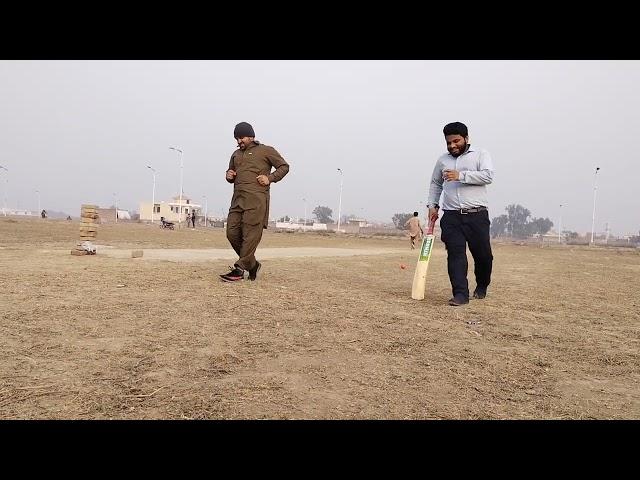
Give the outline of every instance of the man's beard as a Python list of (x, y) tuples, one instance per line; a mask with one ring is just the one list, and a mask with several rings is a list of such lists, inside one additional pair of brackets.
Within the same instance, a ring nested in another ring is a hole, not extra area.
[(459, 149), (458, 153), (452, 153), (450, 150), (449, 152), (453, 157), (457, 157), (466, 152), (468, 146), (469, 145), (465, 142), (461, 148)]

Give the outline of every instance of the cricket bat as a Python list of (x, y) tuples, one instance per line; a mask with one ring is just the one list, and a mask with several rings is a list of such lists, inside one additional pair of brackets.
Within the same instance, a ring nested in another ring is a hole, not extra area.
[(427, 231), (422, 241), (420, 252), (415, 271), (413, 281), (411, 298), (417, 300), (423, 300), (425, 295), (426, 279), (429, 263), (434, 241), (434, 237), (433, 233), (435, 220), (430, 219), (428, 223)]

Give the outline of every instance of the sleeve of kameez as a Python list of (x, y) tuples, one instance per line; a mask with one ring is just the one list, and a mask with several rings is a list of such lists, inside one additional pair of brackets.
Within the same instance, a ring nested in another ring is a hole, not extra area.
[[(235, 152), (233, 153), (230, 159), (228, 170), (236, 170), (234, 160)], [(235, 179), (228, 180), (227, 178), (227, 182), (230, 183), (234, 183)]]
[(280, 181), (289, 171), (289, 165), (279, 153), (272, 147), (268, 147), (267, 155), (266, 156), (271, 166), (276, 169), (268, 175), (269, 181), (273, 183)]

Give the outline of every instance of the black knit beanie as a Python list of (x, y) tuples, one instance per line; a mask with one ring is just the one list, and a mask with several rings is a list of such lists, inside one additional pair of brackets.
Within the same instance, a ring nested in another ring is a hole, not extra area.
[(443, 130), (444, 136), (453, 135), (459, 135), (463, 137), (468, 137), (468, 130), (466, 125), (460, 122), (454, 122), (446, 125)]
[(251, 137), (255, 137), (255, 134), (253, 128), (249, 123), (245, 122), (240, 122), (235, 126), (234, 131), (234, 138)]

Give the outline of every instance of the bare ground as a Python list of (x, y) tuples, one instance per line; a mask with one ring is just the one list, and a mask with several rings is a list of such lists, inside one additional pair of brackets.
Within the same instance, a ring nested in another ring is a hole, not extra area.
[[(299, 257), (265, 256), (258, 281), (226, 284), (217, 279), (232, 260), (188, 253), (213, 248), (230, 250), (222, 229), (168, 231), (142, 224), (101, 225), (98, 232), (99, 254), (81, 257), (69, 255), (78, 237), (78, 222), (0, 217), (0, 418), (7, 419), (517, 419), (640, 419), (640, 293), (640, 254), (635, 250), (579, 247), (543, 247), (494, 244), (494, 276), (487, 298), (456, 309), (445, 304), (450, 295), (443, 244), (437, 240), (429, 271), (426, 300), (412, 301), (410, 293), (417, 250), (410, 251), (407, 238), (370, 238), (266, 231), (260, 248), (264, 252), (284, 247), (300, 249), (349, 248), (360, 255)], [(170, 261), (152, 258), (152, 250), (185, 249)], [(130, 258), (131, 249), (145, 249), (143, 258)], [(470, 284), (473, 289), (473, 264), (470, 259)]]

